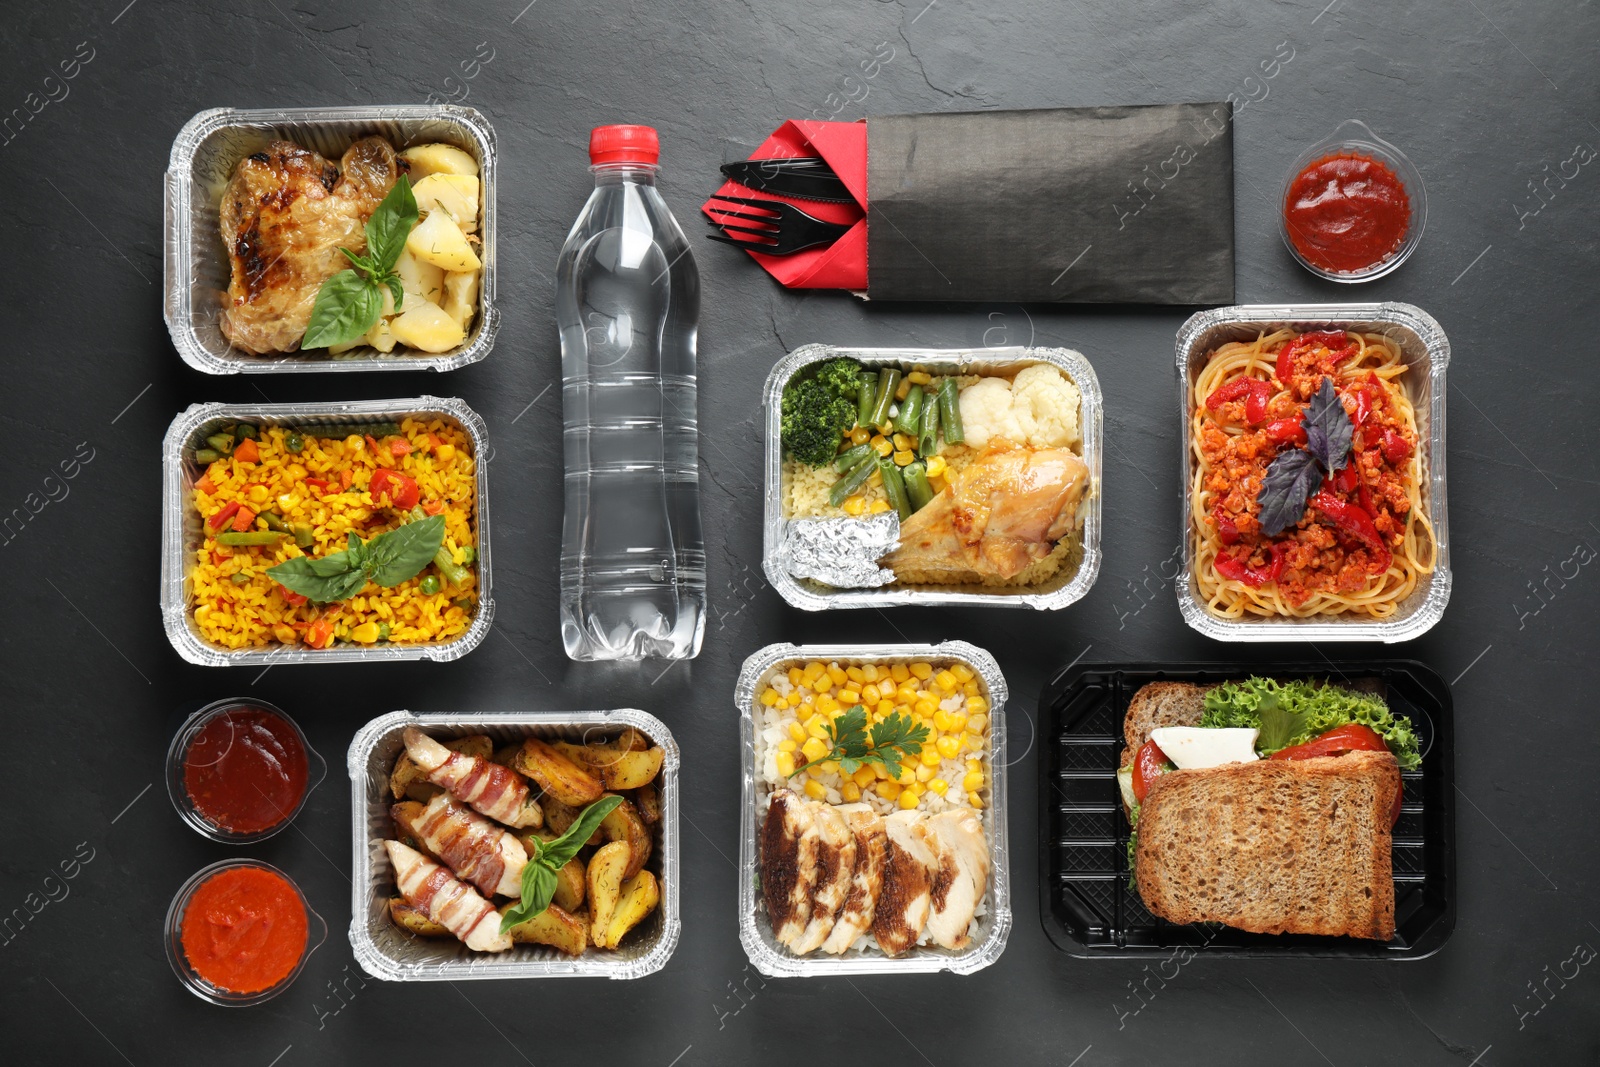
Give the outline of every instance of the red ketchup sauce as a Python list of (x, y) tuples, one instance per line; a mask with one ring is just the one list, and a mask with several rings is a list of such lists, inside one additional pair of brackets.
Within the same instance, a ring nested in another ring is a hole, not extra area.
[(1411, 205), (1404, 186), (1392, 168), (1379, 160), (1345, 151), (1317, 159), (1301, 171), (1288, 188), (1283, 209), (1290, 239), (1301, 256), (1313, 266), (1332, 272), (1357, 272), (1378, 264), (1399, 249), (1409, 229)]
[(237, 833), (257, 833), (274, 827), (294, 813), (307, 788), (309, 759), (294, 727), (277, 714), (260, 708), (240, 707), (225, 711), (208, 720), (191, 741), (184, 757), (184, 783), (187, 794), (200, 815), (218, 827)]
[(299, 963), (308, 941), (308, 919), (299, 894), (287, 880), (271, 871), (253, 866), (224, 869), (201, 884), (189, 899), (182, 921), (181, 940), (186, 960), (202, 978), (218, 988), (237, 993), (252, 993), (270, 989), (291, 974)]

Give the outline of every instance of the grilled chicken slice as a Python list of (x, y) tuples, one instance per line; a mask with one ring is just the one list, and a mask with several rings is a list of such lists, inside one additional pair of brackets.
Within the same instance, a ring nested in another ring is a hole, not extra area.
[(818, 856), (815, 886), (812, 894), (809, 919), (803, 932), (790, 943), (791, 950), (798, 955), (804, 955), (816, 950), (824, 944), (835, 924), (836, 918), (849, 893), (857, 854), (856, 840), (843, 815), (833, 806), (821, 803), (812, 803), (811, 812), (818, 835)]
[(913, 811), (899, 811), (883, 819), (887, 835), (887, 847), (883, 888), (875, 907), (872, 930), (881, 950), (891, 957), (901, 955), (915, 945), (922, 933), (931, 908), (931, 887), (939, 866), (938, 858), (925, 839), (924, 814)]
[(512, 945), (510, 937), (499, 932), (500, 914), (471, 887), (455, 878), (450, 872), (413, 849), (396, 841), (384, 841), (399, 890), (408, 902), (425, 913), (429, 919), (447, 928), (470, 949), (493, 952), (509, 950)]
[(452, 751), (414, 727), (406, 727), (402, 736), (407, 751), (431, 783), (442, 787), (452, 796), (483, 814), (510, 827), (542, 826), (542, 810), (530, 795), (527, 782), (515, 771), (485, 759)]
[(456, 802), (446, 793), (435, 796), (410, 823), (425, 849), (443, 861), (459, 877), (487, 894), (520, 897), (522, 873), (528, 859), (525, 847), (517, 838)]
[(297, 351), (322, 282), (350, 265), (338, 248), (365, 253), (365, 224), (399, 176), (403, 163), (385, 139), (371, 136), (352, 144), (337, 166), (315, 152), (288, 141), (276, 140), (240, 163), (222, 195), (220, 231), (230, 259), (232, 273), (221, 323), (222, 333), (234, 344), (255, 354)]
[(779, 790), (772, 795), (763, 829), (761, 845), (762, 889), (775, 938), (780, 944), (791, 945), (805, 931), (810, 919), (812, 890), (816, 883), (818, 868), (819, 834), (813, 815), (812, 805), (802, 800), (790, 790)]
[(914, 571), (933, 576), (934, 581), (963, 582), (989, 577), (1011, 578), (1050, 553), (1058, 541), (1076, 528), (1078, 507), (1088, 484), (1088, 470), (1080, 457), (1063, 449), (1028, 450), (998, 438), (951, 481), (948, 487), (901, 525), (900, 546), (881, 561), (897, 573)]
[(970, 809), (953, 809), (927, 818), (923, 824), (926, 840), (938, 857), (938, 868), (930, 889), (930, 909), (926, 930), (935, 943), (947, 949), (962, 949), (970, 943), (968, 929), (986, 889), (989, 865), (989, 854), (982, 824)]
[(831, 931), (821, 947), (824, 953), (839, 954), (849, 949), (859, 937), (872, 929), (875, 907), (883, 888), (887, 836), (883, 819), (866, 804), (842, 805), (835, 810), (845, 817), (855, 840), (855, 858), (847, 896), (836, 917)]

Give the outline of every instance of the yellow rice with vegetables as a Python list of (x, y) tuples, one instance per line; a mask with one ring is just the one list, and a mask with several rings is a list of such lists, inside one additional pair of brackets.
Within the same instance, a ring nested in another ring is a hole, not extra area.
[[(412, 645), (444, 643), (468, 630), (478, 602), (475, 517), (476, 461), (466, 434), (451, 422), (407, 418), (381, 440), (365, 434), (321, 437), (289, 427), (261, 427), (248, 442), (241, 437), (232, 453), (210, 462), (194, 487), (193, 505), (199, 513), (201, 538), (190, 577), (192, 613), (203, 638), (228, 650), (299, 644), (321, 649), (335, 643)], [(369, 580), (356, 596), (322, 606), (292, 593), (267, 574), (269, 568), (300, 556), (319, 558), (345, 549), (353, 532), (365, 541), (403, 526), (406, 516), (386, 494), (375, 500), (370, 487), (375, 476), (389, 489), (414, 481), (420, 513), (445, 516), (444, 549), (457, 566), (447, 582), (433, 562), (402, 583), (384, 588)], [(264, 540), (277, 526), (294, 532), (269, 545), (226, 545), (224, 534), (247, 533)]]

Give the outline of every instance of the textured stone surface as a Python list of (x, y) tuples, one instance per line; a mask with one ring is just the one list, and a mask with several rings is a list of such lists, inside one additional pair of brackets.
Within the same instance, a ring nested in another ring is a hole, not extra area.
[[(0, 854), (0, 915), (32, 914), (5, 931), (0, 1006), (8, 1063), (398, 1063), (418, 1055), (541, 1065), (588, 1052), (627, 1064), (788, 1062), (1081, 1063), (1575, 1064), (1600, 1059), (1600, 975), (1588, 964), (1597, 887), (1592, 656), (1600, 547), (1594, 329), (1600, 173), (1592, 162), (1537, 201), (1526, 183), (1599, 141), (1595, 9), (1543, 0), (1074, 5), (1006, 0), (581, 4), (377, 5), (317, 0), (65, 2), (11, 8), (0, 30), (0, 112), (38, 110), (1, 145), (6, 462), (0, 466), (0, 508), (38, 511), (1, 549), (10, 604), (0, 635), (12, 815)], [(1411, 964), (1199, 960), (1181, 968), (1070, 960), (1050, 947), (1038, 925), (1035, 704), (1042, 681), (1068, 660), (1308, 659), (1304, 648), (1221, 648), (1183, 627), (1169, 586), (1179, 488), (1170, 366), (1180, 310), (865, 305), (839, 293), (788, 294), (733, 250), (701, 241), (703, 490), (714, 613), (700, 659), (666, 669), (575, 666), (563, 658), (555, 624), (560, 421), (551, 270), (590, 184), (583, 149), (593, 124), (654, 123), (663, 136), (664, 193), (688, 228), (720, 162), (742, 156), (784, 117), (1218, 99), (1235, 92), (1239, 302), (1405, 299), (1435, 314), (1452, 337), (1450, 508), (1457, 588), (1435, 631), (1401, 649), (1322, 648), (1341, 664), (1384, 654), (1423, 659), (1456, 685), (1460, 914), (1454, 938), (1435, 958)], [(731, 686), (741, 659), (768, 641), (939, 639), (963, 636), (995, 651), (1011, 683), (1013, 932), (1000, 963), (976, 976), (795, 982), (753, 978), (735, 935), (738, 754)], [(1107, 396), (1106, 567), (1089, 597), (1061, 614), (916, 610), (807, 616), (784, 607), (760, 577), (758, 394), (773, 360), (803, 342), (962, 347), (1034, 341), (1081, 349), (1094, 362)], [(388, 709), (645, 707), (669, 722), (685, 752), (683, 940), (665, 972), (642, 981), (390, 986), (358, 975), (347, 946), (349, 805), (342, 755), (356, 727)], [(501, 139), (501, 336), (490, 360), (456, 374), (209, 378), (180, 365), (161, 321), (161, 178), (174, 132), (201, 108), (419, 101), (465, 88)], [(427, 391), (465, 397), (494, 434), (495, 558), (500, 612), (486, 646), (454, 665), (204, 670), (179, 663), (157, 619), (158, 443), (173, 414), (195, 401), (375, 398)], [(177, 821), (159, 778), (172, 729), (200, 701), (257, 693), (296, 714), (331, 769), (293, 829), (247, 852), (291, 870), (331, 929), (297, 986), (265, 1008), (227, 1012), (194, 999), (171, 978), (159, 935), (169, 896), (194, 869), (239, 852), (205, 842)], [(1352, 116), (1404, 148), (1426, 176), (1431, 212), (1419, 252), (1396, 274), (1361, 288), (1321, 283), (1295, 265), (1279, 240), (1272, 201), (1297, 152)], [(69, 483), (44, 482), (83, 442), (94, 452)], [(459, 67), (487, 40), (495, 55), (468, 81)], [(44, 80), (78, 52), (75, 78)]]

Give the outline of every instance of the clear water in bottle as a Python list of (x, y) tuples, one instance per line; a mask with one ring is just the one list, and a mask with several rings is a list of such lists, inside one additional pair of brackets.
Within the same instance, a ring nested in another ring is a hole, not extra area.
[(698, 498), (696, 391), (696, 349), (700, 291), (697, 269), (683, 233), (656, 189), (658, 142), (653, 128), (609, 125), (592, 132), (590, 152), (596, 187), (566, 241), (557, 268), (557, 318), (561, 336), (564, 416), (565, 506), (560, 581), (562, 639), (573, 660), (635, 660), (645, 657), (692, 658), (700, 651), (706, 610), (705, 557)]

